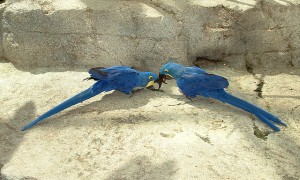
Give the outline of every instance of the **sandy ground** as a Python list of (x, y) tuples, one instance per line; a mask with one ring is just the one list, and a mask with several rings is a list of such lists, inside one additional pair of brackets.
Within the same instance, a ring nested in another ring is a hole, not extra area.
[(210, 69), (210, 71), (227, 77), (231, 84), (229, 91), (236, 95), (262, 107), (276, 115), (288, 124), (287, 128), (283, 127), (281, 132), (275, 133), (253, 116), (234, 107), (200, 97), (191, 102), (180, 94), (174, 81), (169, 81), (168, 85), (162, 86), (163, 92), (143, 91), (130, 98), (125, 94), (118, 92), (112, 92), (100, 95), (60, 113), (44, 121), (28, 131), (22, 133), (19, 129), (29, 122), (65, 99), (89, 87), (94, 82), (90, 81), (81, 81), (89, 75), (85, 72), (44, 72), (40, 70), (29, 72), (20, 71), (11, 64), (2, 62), (0, 66), (0, 101), (2, 105), (0, 109), (0, 146), (1, 178), (6, 179), (150, 179), (273, 179), (300, 179), (300, 84), (299, 75), (295, 74), (296, 70), (286, 73), (274, 73), (264, 76), (264, 85), (262, 91), (262, 98), (258, 98), (253, 90), (257, 88), (259, 74), (255, 76), (245, 71), (239, 71), (225, 67)]

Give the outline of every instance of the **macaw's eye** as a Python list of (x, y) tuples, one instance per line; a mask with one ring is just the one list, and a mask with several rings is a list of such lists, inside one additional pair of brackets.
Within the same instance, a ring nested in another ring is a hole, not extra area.
[(167, 69), (163, 70), (167, 73), (170, 71)]
[(153, 76), (149, 76), (149, 80), (153, 81), (151, 80), (153, 80)]

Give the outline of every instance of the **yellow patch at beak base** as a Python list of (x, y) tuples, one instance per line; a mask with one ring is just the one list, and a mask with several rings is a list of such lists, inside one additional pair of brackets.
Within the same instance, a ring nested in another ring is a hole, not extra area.
[(146, 87), (150, 87), (150, 86), (154, 85), (154, 81), (150, 81), (146, 86)]
[(174, 79), (173, 76), (169, 75), (171, 74), (165, 74), (168, 76)]

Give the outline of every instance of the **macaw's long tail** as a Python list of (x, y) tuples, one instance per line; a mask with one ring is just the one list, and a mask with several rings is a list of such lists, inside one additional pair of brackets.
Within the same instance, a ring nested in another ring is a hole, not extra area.
[(31, 122), (27, 125), (22, 128), (22, 131), (24, 131), (30, 128), (39, 122), (61, 111), (67, 108), (84, 101), (102, 92), (108, 91), (112, 90), (109, 85), (106, 81), (97, 81), (94, 85), (82, 92), (66, 100), (60, 104), (56, 106), (39, 117)]
[(216, 90), (208, 93), (209, 97), (220, 100), (221, 101), (227, 103), (244, 110), (248, 112), (253, 113), (258, 118), (265, 123), (275, 131), (280, 131), (280, 129), (272, 123), (272, 122), (280, 124), (285, 126), (287, 125), (280, 120), (280, 119), (264, 110), (250, 103), (236, 97), (228, 93), (224, 90)]

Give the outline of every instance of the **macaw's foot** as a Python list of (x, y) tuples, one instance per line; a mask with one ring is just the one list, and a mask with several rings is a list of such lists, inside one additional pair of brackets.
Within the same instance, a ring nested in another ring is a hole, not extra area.
[(192, 97), (190, 97), (182, 92), (180, 89), (178, 89), (181, 94), (182, 94), (188, 99), (192, 102), (193, 102)]
[(93, 77), (88, 77), (82, 80), (84, 81), (93, 80), (97, 81), (99, 79), (97, 79)]
[(140, 92), (144, 90), (144, 88), (141, 88), (133, 90), (132, 91), (131, 93), (135, 93)]
[(129, 96), (129, 98), (133, 97), (136, 93), (144, 90), (144, 88), (139, 88), (141, 89), (137, 89), (133, 90), (129, 93), (127, 93)]
[(135, 93), (133, 92), (129, 92), (131, 93), (127, 93), (127, 94), (129, 98), (133, 97)]
[(190, 97), (186, 95), (184, 96), (191, 101), (192, 103), (193, 101), (194, 100)]
[(164, 91), (160, 89), (156, 89), (153, 85), (146, 88), (153, 91), (165, 92)]
[[(211, 103), (215, 103), (217, 101), (214, 99), (209, 98), (208, 101)], [(225, 104), (225, 103), (224, 102), (224, 104)]]

